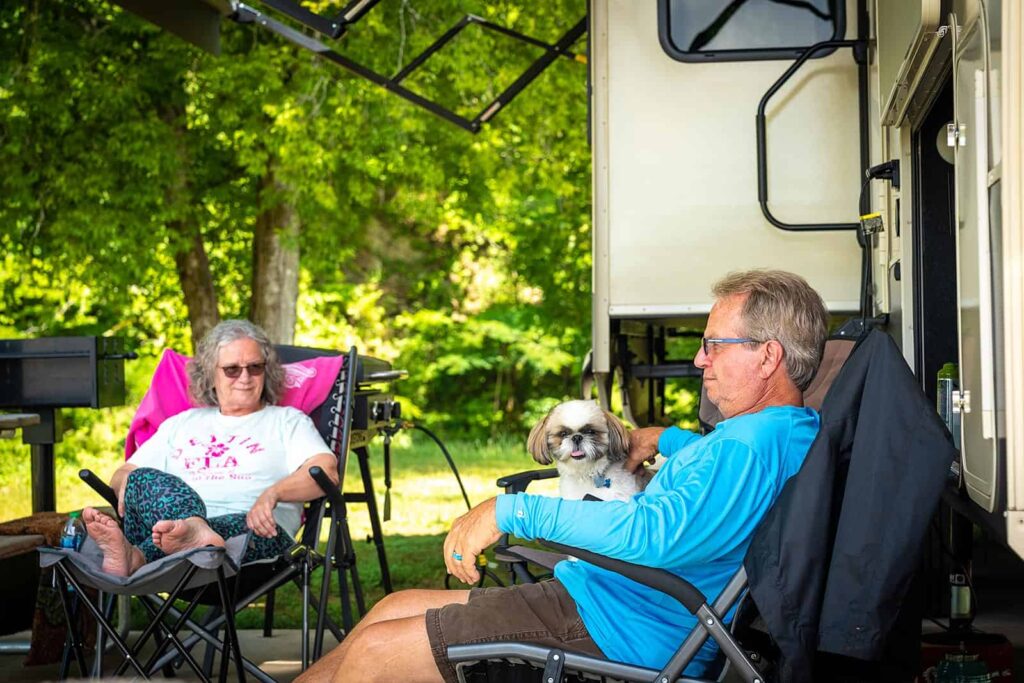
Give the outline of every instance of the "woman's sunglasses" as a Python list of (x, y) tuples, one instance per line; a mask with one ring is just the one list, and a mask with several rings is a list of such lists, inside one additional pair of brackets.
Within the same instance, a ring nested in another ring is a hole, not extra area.
[(261, 376), (264, 372), (266, 363), (256, 363), (248, 365), (235, 365), (221, 366), (221, 370), (224, 372), (225, 376), (231, 379), (236, 379), (240, 377), (243, 371), (247, 371), (250, 377), (254, 377)]

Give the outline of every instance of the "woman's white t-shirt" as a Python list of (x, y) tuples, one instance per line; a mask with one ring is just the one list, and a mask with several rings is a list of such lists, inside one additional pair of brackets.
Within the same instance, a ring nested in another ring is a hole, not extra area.
[[(244, 416), (223, 416), (216, 407), (190, 409), (165, 420), (154, 435), (141, 446), (127, 461), (133, 465), (158, 469), (177, 476), (194, 489), (206, 505), (208, 517), (248, 511), (262, 492), (297, 469), (312, 456), (329, 451), (311, 419), (301, 411), (291, 407), (267, 406), (258, 411)], [(301, 503), (278, 503), (273, 515), (280, 526), (294, 536), (301, 524)]]

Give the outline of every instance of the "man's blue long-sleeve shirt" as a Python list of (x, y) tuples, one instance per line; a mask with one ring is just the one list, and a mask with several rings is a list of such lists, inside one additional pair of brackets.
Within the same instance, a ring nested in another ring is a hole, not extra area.
[[(496, 510), (499, 529), (527, 539), (544, 538), (641, 565), (663, 568), (684, 577), (712, 602), (739, 567), (755, 530), (789, 478), (797, 472), (819, 428), (819, 415), (810, 408), (772, 407), (759, 412), (722, 421), (712, 433), (703, 437), (674, 427), (664, 431), (659, 441), (659, 451), (668, 458), (644, 491), (627, 501), (572, 501), (527, 494), (499, 496)], [(592, 638), (609, 659), (660, 669), (696, 623), (695, 618), (670, 596), (582, 561), (571, 560), (556, 565), (555, 574), (573, 598)], [(716, 649), (709, 641), (686, 674), (697, 676), (714, 657)]]

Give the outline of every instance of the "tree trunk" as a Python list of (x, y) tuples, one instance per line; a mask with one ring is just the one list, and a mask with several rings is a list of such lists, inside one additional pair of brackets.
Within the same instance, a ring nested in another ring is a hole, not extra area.
[(170, 97), (160, 111), (160, 116), (172, 133), (176, 142), (177, 171), (173, 176), (167, 189), (167, 206), (176, 208), (179, 217), (170, 221), (167, 227), (174, 237), (172, 244), (177, 272), (189, 318), (193, 351), (204, 336), (219, 322), (218, 299), (201, 230), (194, 213), (191, 209), (194, 203), (187, 169), (191, 169), (191, 161), (188, 149), (184, 104)]
[(299, 242), (300, 222), (294, 206), (287, 201), (287, 188), (277, 180), (272, 163), (261, 185), (261, 211), (256, 220), (253, 241), (253, 254), (251, 319), (265, 330), (272, 341), (281, 344), (292, 344), (294, 337), (299, 281), (299, 267), (300, 259)]
[(191, 331), (193, 350), (210, 329), (219, 322), (217, 297), (202, 236), (197, 226), (185, 221), (177, 221), (169, 227), (182, 234), (182, 244), (175, 254), (175, 263), (187, 308)]

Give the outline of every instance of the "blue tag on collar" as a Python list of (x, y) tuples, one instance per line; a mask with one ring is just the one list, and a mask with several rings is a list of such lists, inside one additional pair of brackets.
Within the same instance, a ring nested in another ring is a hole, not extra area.
[(594, 486), (598, 488), (610, 488), (611, 482), (610, 478), (604, 478), (599, 475), (594, 477)]

